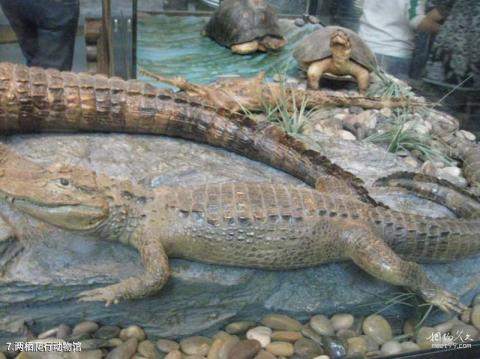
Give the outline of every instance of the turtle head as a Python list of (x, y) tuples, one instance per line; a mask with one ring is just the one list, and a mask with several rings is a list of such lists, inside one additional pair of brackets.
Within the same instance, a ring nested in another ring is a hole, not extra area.
[(69, 230), (88, 231), (96, 228), (108, 218), (109, 208), (107, 200), (99, 193), (95, 173), (76, 166), (54, 165), (46, 169), (19, 156), (13, 157), (7, 161), (0, 161), (0, 199), (9, 203), (21, 212), (35, 218), (61, 228)]
[(282, 48), (286, 45), (286, 40), (282, 37), (275, 36), (271, 36), (267, 35), (260, 40), (260, 44), (267, 50), (278, 50)]
[(351, 52), (351, 41), (349, 36), (344, 30), (338, 29), (333, 32), (330, 39), (330, 48), (333, 58), (338, 60), (342, 60), (344, 61), (349, 59)]

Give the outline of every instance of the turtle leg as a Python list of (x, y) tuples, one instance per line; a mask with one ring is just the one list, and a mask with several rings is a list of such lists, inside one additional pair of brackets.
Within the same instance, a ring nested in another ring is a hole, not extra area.
[(358, 90), (361, 95), (365, 94), (368, 88), (370, 75), (368, 70), (362, 66), (352, 61), (351, 62), (351, 75), (355, 77), (357, 80), (358, 86)]
[(254, 40), (256, 41), (252, 41), (231, 46), (231, 51), (238, 54), (248, 54), (253, 53), (259, 50), (259, 45), (258, 41)]
[(309, 89), (317, 90), (321, 87), (319, 83), (323, 73), (329, 68), (330, 63), (331, 59), (323, 59), (325, 60), (318, 61), (311, 64), (308, 69), (307, 73), (308, 79), (308, 83), (307, 85)]
[(420, 294), (427, 302), (436, 306), (447, 313), (454, 312), (458, 313), (465, 309), (465, 307), (456, 296), (445, 290), (431, 281), (421, 267), (416, 263), (403, 260), (367, 225), (353, 221), (349, 221), (345, 220), (338, 223), (339, 239), (344, 246), (345, 254), (361, 268), (378, 279), (383, 280), (392, 284), (407, 287)]
[(272, 50), (278, 50), (282, 48), (286, 45), (286, 40), (281, 38), (277, 38), (269, 36), (266, 36), (261, 40), (259, 45), (264, 47), (266, 49), (261, 51)]

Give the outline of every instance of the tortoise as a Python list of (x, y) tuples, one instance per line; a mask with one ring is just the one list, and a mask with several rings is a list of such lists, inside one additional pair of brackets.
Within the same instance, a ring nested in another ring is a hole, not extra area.
[(294, 56), (302, 68), (307, 71), (308, 81), (308, 87), (312, 89), (320, 89), (319, 80), (323, 76), (336, 79), (355, 78), (358, 83), (358, 89), (361, 94), (365, 94), (368, 87), (370, 74), (377, 66), (377, 62), (374, 54), (357, 34), (349, 29), (337, 26), (327, 26), (312, 33), (303, 39), (296, 48), (294, 52)]
[(286, 41), (282, 34), (276, 14), (273, 8), (264, 0), (225, 0), (215, 12), (210, 19), (205, 28), (205, 34), (221, 45), (231, 49), (232, 52), (240, 54), (249, 54), (257, 51), (278, 50), (285, 46)]

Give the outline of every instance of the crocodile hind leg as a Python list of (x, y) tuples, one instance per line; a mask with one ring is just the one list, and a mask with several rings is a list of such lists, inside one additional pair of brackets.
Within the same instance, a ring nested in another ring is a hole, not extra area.
[(341, 232), (340, 237), (346, 247), (346, 253), (357, 265), (370, 274), (377, 278), (395, 285), (407, 287), (418, 293), (429, 303), (438, 307), (443, 311), (449, 313), (453, 312), (458, 313), (466, 309), (456, 296), (443, 289), (431, 281), (421, 267), (416, 263), (403, 260), (371, 229), (367, 226), (356, 222), (345, 222), (340, 223)]
[(108, 307), (111, 303), (116, 304), (122, 300), (142, 298), (157, 292), (164, 286), (168, 279), (170, 274), (168, 259), (161, 242), (157, 236), (152, 234), (144, 233), (137, 241), (136, 246), (140, 253), (146, 270), (142, 276), (128, 278), (116, 284), (105, 287), (82, 292), (79, 296), (79, 301), (105, 301)]

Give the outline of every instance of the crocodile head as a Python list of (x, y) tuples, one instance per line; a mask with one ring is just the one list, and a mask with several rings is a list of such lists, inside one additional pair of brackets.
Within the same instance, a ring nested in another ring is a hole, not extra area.
[(99, 194), (95, 172), (72, 166), (54, 165), (48, 168), (43, 168), (34, 163), (15, 155), (10, 152), (7, 160), (0, 161), (0, 199), (9, 203), (21, 212), (58, 227), (69, 230), (88, 231), (96, 228), (108, 218), (109, 208), (106, 198)]

